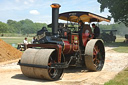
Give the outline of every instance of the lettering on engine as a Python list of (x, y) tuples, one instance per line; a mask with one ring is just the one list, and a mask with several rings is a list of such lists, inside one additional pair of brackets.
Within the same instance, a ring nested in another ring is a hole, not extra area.
[(75, 16), (77, 14), (75, 13), (69, 13), (69, 16)]
[(41, 40), (40, 39), (45, 37), (45, 32), (42, 34), (37, 36), (37, 40)]

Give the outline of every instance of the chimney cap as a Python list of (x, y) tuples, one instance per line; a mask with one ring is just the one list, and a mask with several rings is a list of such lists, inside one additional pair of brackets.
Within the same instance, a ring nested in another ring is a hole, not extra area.
[(62, 6), (56, 3), (54, 3), (50, 6), (53, 8), (60, 8)]

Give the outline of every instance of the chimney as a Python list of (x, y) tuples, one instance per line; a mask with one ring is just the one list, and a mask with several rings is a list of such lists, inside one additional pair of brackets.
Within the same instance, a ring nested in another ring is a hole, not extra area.
[(52, 34), (55, 35), (58, 33), (58, 22), (59, 12), (59, 8), (62, 7), (58, 4), (53, 4), (51, 5), (52, 9)]

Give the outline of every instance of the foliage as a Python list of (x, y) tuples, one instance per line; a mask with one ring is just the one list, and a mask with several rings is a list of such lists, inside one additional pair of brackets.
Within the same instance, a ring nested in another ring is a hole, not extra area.
[[(13, 33), (24, 34), (28, 34), (35, 33), (39, 30), (44, 26), (47, 27), (47, 24), (45, 23), (35, 23), (32, 21), (28, 19), (24, 19), (26, 20), (17, 21), (19, 22), (12, 20), (8, 20), (7, 22), (8, 28), (8, 32)], [(3, 32), (7, 33), (7, 31), (5, 31)], [(4, 22), (4, 24), (5, 24), (5, 23)]]
[(102, 13), (106, 7), (107, 9), (108, 7), (110, 14), (111, 12), (111, 17), (113, 17), (115, 22), (119, 22), (120, 23), (121, 22), (125, 24), (127, 27), (128, 25), (128, 0), (96, 0), (101, 4), (100, 7)]
[(0, 33), (8, 32), (8, 25), (4, 23), (0, 22)]
[(122, 23), (119, 24), (115, 23), (117, 24), (104, 25), (100, 24), (99, 26), (102, 32), (102, 30), (108, 30), (106, 29), (111, 30), (112, 29), (113, 30), (117, 30), (116, 34), (119, 35), (123, 36), (128, 33), (128, 27), (127, 27)]

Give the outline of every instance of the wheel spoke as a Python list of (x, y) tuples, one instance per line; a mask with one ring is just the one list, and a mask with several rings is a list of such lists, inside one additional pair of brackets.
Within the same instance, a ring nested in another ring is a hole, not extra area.
[(95, 44), (94, 48), (93, 52), (94, 50), (93, 55), (93, 60), (94, 64), (96, 67), (97, 68), (99, 64), (100, 60), (99, 59), (100, 54), (99, 56), (100, 51), (98, 47), (98, 45), (97, 47)]
[[(55, 68), (49, 68), (48, 70), (49, 74), (52, 78), (56, 78), (57, 77), (59, 73), (58, 74), (59, 70)], [(54, 59), (50, 56), (48, 65), (49, 67), (53, 64), (57, 63), (55, 59)]]

